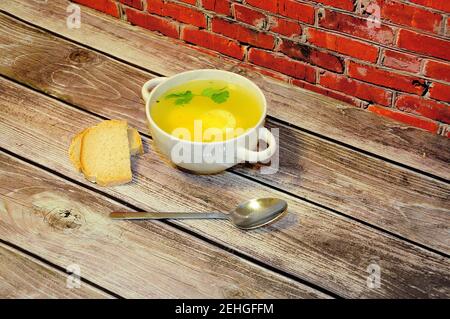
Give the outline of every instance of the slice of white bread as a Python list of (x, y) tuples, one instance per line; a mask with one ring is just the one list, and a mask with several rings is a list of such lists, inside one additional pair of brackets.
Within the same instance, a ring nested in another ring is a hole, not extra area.
[[(81, 170), (80, 154), (81, 150), (81, 144), (83, 136), (86, 131), (87, 130), (83, 130), (83, 131), (77, 134), (72, 140), (69, 149), (69, 157), (73, 165), (78, 172), (82, 171)], [(142, 155), (144, 152), (141, 138), (138, 131), (134, 128), (128, 128), (127, 133), (128, 133), (128, 137), (130, 152), (131, 155)]]
[(82, 137), (80, 157), (81, 169), (87, 179), (102, 186), (112, 186), (130, 182), (132, 178), (129, 143), (128, 138), (128, 125), (126, 121), (118, 120), (108, 120), (86, 130)]

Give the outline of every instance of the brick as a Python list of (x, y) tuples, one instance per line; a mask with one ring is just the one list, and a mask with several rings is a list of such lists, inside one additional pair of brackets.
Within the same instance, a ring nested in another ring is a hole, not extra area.
[(175, 22), (163, 17), (156, 16), (140, 12), (132, 9), (126, 8), (126, 12), (127, 20), (131, 23), (145, 28), (153, 31), (157, 31), (167, 36), (174, 38), (179, 38), (179, 25)]
[(264, 14), (260, 12), (243, 5), (235, 3), (233, 6), (234, 16), (236, 20), (252, 25), (258, 28), (263, 28), (265, 25), (267, 21), (267, 16)]
[(406, 124), (429, 131), (436, 134), (439, 127), (438, 123), (422, 118), (416, 117), (416, 116), (401, 112), (391, 109), (380, 106), (370, 105), (368, 108), (368, 110), (379, 115), (381, 115)]
[(410, 0), (410, 2), (421, 5), (441, 11), (450, 13), (450, 1), (446, 0)]
[(383, 65), (391, 68), (416, 73), (420, 71), (421, 59), (416, 56), (411, 55), (390, 50), (385, 50), (382, 61)]
[(203, 12), (199, 11), (198, 10), (174, 3), (165, 3), (161, 0), (147, 0), (147, 11), (158, 15), (170, 17), (181, 22), (199, 27), (205, 28), (207, 23), (206, 21), (206, 17)]
[(368, 19), (364, 18), (358, 18), (347, 14), (326, 10), (325, 10), (323, 15), (319, 19), (319, 26), (325, 28), (341, 32), (361, 38), (373, 41), (382, 44), (389, 45), (394, 42), (394, 28), (381, 24), (379, 28), (374, 28)]
[[(439, 83), (433, 83), (429, 91), (429, 97), (446, 102), (450, 103), (450, 85), (447, 85)], [(450, 109), (450, 105), (446, 107)]]
[(83, 5), (87, 6), (115, 17), (119, 17), (119, 10), (117, 5), (114, 1), (110, 0), (73, 0), (73, 2)]
[(342, 93), (333, 91), (328, 89), (317, 86), (313, 84), (308, 83), (301, 80), (293, 79), (292, 82), (293, 85), (321, 94), (344, 102), (355, 106), (360, 107), (361, 105), (361, 101), (357, 99)]
[(163, 11), (163, 15), (171, 17), (181, 22), (200, 27), (206, 28), (207, 24), (206, 17), (203, 12), (183, 6), (177, 5), (178, 4), (167, 3), (165, 8)]
[(313, 6), (306, 4), (297, 2), (294, 0), (279, 0), (278, 7), (278, 13), (283, 16), (297, 20), (305, 23), (314, 24), (315, 18), (315, 11)]
[(450, 41), (445, 40), (421, 34), (412, 31), (406, 30), (400, 30), (398, 37), (397, 46), (404, 49), (419, 53), (430, 56), (441, 58), (446, 60), (450, 60)]
[(302, 33), (302, 28), (300, 24), (296, 22), (282, 18), (273, 16), (269, 17), (269, 30), (276, 33), (283, 35), (287, 37), (297, 37), (301, 35)]
[(141, 10), (143, 10), (143, 4), (142, 0), (120, 0), (120, 2), (128, 6)]
[(160, 15), (164, 15), (163, 11), (164, 7), (165, 4), (164, 4), (163, 0), (147, 0), (147, 11), (150, 13), (152, 13)]
[(182, 28), (181, 39), (187, 42), (195, 44), (212, 50), (217, 51), (226, 55), (242, 60), (244, 56), (244, 49), (237, 41), (224, 37), (220, 35), (216, 34), (190, 26), (186, 26)]
[(196, 5), (197, 0), (177, 0), (188, 4), (195, 5)]
[(213, 11), (216, 13), (224, 15), (231, 15), (231, 2), (228, 0), (202, 0), (202, 6), (207, 10)]
[(329, 72), (324, 72), (326, 73), (320, 75), (319, 84), (324, 87), (347, 94), (353, 96), (357, 97), (363, 100), (382, 105), (387, 106), (391, 104), (392, 93), (384, 89), (348, 78), (344, 76)]
[(353, 78), (363, 81), (405, 92), (421, 95), (425, 92), (426, 88), (425, 81), (419, 78), (411, 76), (407, 76), (384, 70), (382, 70), (372, 66), (359, 64), (352, 61), (350, 61), (348, 65), (348, 75)]
[(308, 4), (298, 2), (294, 0), (263, 0), (265, 1), (257, 0), (247, 0), (246, 4), (262, 9), (269, 12), (277, 14), (303, 22), (311, 24), (314, 24), (315, 16), (315, 11), (313, 6)]
[(267, 68), (271, 69), (296, 78), (305, 80), (311, 82), (315, 82), (315, 70), (313, 67), (301, 62), (294, 60), (282, 55), (275, 53), (254, 48), (250, 48), (248, 56), (249, 62)]
[(354, 4), (354, 0), (311, 0), (314, 2), (320, 3), (329, 6), (339, 8), (349, 11), (353, 11), (355, 6)]
[(441, 23), (443, 19), (442, 15), (419, 7), (410, 5), (392, 0), (365, 0), (366, 7), (370, 5), (378, 5), (381, 9), (381, 18), (392, 23), (437, 33), (439, 31)]
[(265, 1), (257, 0), (247, 0), (246, 3), (246, 4), (274, 13), (278, 13), (278, 1), (280, 0), (263, 0)]
[(221, 18), (215, 17), (212, 21), (211, 27), (213, 32), (218, 33), (237, 40), (241, 42), (247, 43), (255, 46), (267, 49), (273, 49), (275, 41), (275, 39), (272, 35), (254, 30), (233, 22), (229, 22)]
[(280, 51), (292, 58), (316, 65), (328, 70), (340, 73), (342, 73), (344, 68), (342, 60), (336, 56), (316, 49), (306, 45), (288, 40), (283, 40), (280, 45), (278, 49)]
[(425, 63), (424, 72), (425, 76), (435, 79), (441, 80), (445, 81), (450, 82), (450, 63), (440, 62), (432, 60), (427, 60)]
[(446, 123), (450, 123), (450, 107), (442, 103), (416, 96), (402, 95), (397, 98), (395, 106), (400, 110), (411, 113), (423, 116), (428, 118)]
[(374, 63), (378, 60), (378, 48), (375, 46), (343, 36), (338, 35), (326, 32), (316, 29), (308, 28), (308, 42), (317, 46), (341, 53), (358, 59), (363, 60)]

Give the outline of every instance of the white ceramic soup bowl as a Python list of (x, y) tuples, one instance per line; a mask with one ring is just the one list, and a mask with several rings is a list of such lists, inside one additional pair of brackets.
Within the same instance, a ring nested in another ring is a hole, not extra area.
[[(275, 138), (269, 130), (263, 127), (266, 114), (267, 105), (265, 97), (257, 85), (245, 77), (231, 72), (212, 69), (203, 69), (180, 73), (171, 77), (160, 77), (152, 79), (145, 83), (142, 88), (142, 95), (145, 102), (146, 114), (151, 134), (155, 145), (159, 152), (169, 158), (175, 165), (199, 174), (207, 174), (218, 173), (243, 161), (256, 162), (264, 162), (269, 160), (275, 152), (277, 147)], [(162, 130), (151, 116), (151, 107), (164, 93), (173, 88), (194, 80), (220, 80), (238, 85), (254, 93), (257, 98), (262, 109), (261, 117), (255, 126), (249, 129), (239, 136), (219, 142), (197, 142), (180, 139)], [(263, 150), (257, 151), (258, 140), (264, 141), (268, 147)]]

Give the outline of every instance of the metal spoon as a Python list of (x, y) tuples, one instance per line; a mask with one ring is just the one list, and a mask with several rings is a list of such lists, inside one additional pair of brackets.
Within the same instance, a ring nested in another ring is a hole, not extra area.
[(253, 199), (242, 203), (233, 211), (228, 214), (219, 212), (203, 213), (182, 213), (160, 212), (113, 212), (109, 214), (112, 219), (129, 220), (142, 220), (165, 219), (226, 219), (230, 221), (239, 228), (248, 230), (260, 227), (271, 223), (281, 218), (287, 211), (287, 202), (283, 200), (275, 198), (262, 198), (258, 199)]

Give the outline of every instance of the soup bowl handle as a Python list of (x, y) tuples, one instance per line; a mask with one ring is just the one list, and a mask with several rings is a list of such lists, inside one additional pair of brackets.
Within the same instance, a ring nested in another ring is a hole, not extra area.
[(145, 103), (147, 103), (149, 99), (150, 95), (150, 91), (155, 87), (166, 80), (168, 78), (166, 77), (156, 77), (158, 78), (154, 78), (146, 82), (143, 86), (141, 92)]
[(262, 127), (259, 132), (258, 139), (263, 141), (267, 144), (267, 148), (261, 151), (253, 151), (248, 149), (244, 147), (239, 147), (237, 150), (237, 155), (240, 160), (251, 162), (263, 162), (269, 160), (275, 153), (277, 149), (277, 145), (276, 140), (273, 134), (266, 128)]

